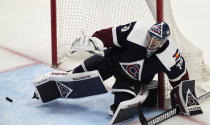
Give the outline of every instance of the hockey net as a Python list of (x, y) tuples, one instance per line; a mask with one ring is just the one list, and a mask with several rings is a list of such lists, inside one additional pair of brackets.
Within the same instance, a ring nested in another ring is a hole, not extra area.
[[(72, 42), (79, 36), (83, 33), (87, 35), (91, 36), (94, 32), (103, 28), (113, 27), (121, 24), (125, 24), (133, 21), (140, 20), (150, 25), (154, 24), (157, 20), (161, 21), (162, 20), (166, 22), (170, 25), (172, 35), (171, 33), (170, 39), (174, 42), (177, 42), (178, 46), (181, 50), (182, 54), (185, 58), (190, 77), (190, 79), (196, 79), (196, 86), (199, 90), (197, 91), (202, 92), (209, 91), (209, 88), (207, 86), (207, 81), (209, 80), (210, 72), (209, 68), (205, 64), (203, 60), (201, 50), (196, 47), (190, 42), (184, 38), (177, 28), (177, 27), (174, 21), (173, 15), (170, 4), (170, 0), (105, 0), (51, 0), (51, 6), (52, 28), (52, 64), (60, 67), (64, 69), (71, 69), (80, 63), (86, 58), (90, 56), (90, 54), (81, 51), (71, 55), (69, 52)], [(168, 99), (171, 88), (168, 81), (166, 76), (160, 87), (162, 94), (159, 101), (164, 103), (164, 99)], [(163, 79), (162, 77), (159, 78)]]

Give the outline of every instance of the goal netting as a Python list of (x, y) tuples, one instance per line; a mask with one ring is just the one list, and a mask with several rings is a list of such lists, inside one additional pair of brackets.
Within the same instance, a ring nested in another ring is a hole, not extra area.
[[(125, 24), (133, 21), (140, 20), (150, 25), (154, 24), (158, 18), (168, 23), (171, 29), (171, 34), (170, 38), (172, 41), (177, 43), (186, 61), (186, 63), (189, 73), (191, 79), (196, 79), (196, 89), (201, 93), (210, 90), (207, 82), (210, 76), (210, 72), (209, 68), (205, 64), (202, 57), (202, 51), (199, 49), (186, 39), (183, 36), (179, 31), (175, 23), (171, 7), (170, 0), (51, 0), (52, 24), (52, 53), (53, 65), (57, 65), (63, 68), (71, 69), (79, 63), (90, 55), (90, 54), (83, 52), (79, 52), (73, 55), (69, 54), (69, 52), (72, 42), (79, 36), (83, 33), (90, 36), (96, 31), (105, 28), (113, 27), (121, 24)], [(164, 82), (163, 86), (165, 94), (161, 98), (169, 98), (169, 93), (171, 88), (168, 81), (166, 76)], [(160, 3), (164, 3), (159, 6)], [(157, 10), (157, 5), (159, 7)], [(162, 15), (159, 14), (162, 13)]]

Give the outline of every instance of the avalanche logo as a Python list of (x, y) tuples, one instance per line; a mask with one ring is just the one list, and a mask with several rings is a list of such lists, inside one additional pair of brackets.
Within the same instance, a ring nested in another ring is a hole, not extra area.
[(143, 60), (139, 60), (134, 62), (125, 62), (127, 63), (123, 62), (120, 62), (121, 67), (124, 72), (125, 73), (130, 77), (135, 80), (137, 80), (141, 81), (141, 76), (144, 62), (144, 58)]
[(138, 64), (132, 64), (128, 65), (122, 65), (123, 68), (129, 76), (130, 76), (134, 79), (139, 80), (139, 75), (140, 65)]
[(199, 104), (196, 99), (193, 95), (189, 89), (188, 88), (186, 102), (187, 102), (186, 105), (187, 107), (199, 105)]
[(63, 98), (67, 98), (69, 95), (73, 90), (68, 87), (60, 82), (56, 82), (58, 89), (62, 97)]
[(201, 107), (198, 102), (189, 89), (188, 89), (187, 93), (186, 104), (187, 109), (190, 115), (190, 116), (198, 114), (202, 114), (203, 113)]
[(153, 26), (149, 31), (154, 34), (160, 37), (162, 37), (162, 24), (158, 24), (158, 25)]

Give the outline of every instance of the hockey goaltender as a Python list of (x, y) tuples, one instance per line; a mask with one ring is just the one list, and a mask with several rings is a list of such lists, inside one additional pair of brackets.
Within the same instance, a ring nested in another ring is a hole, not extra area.
[[(69, 52), (73, 54), (78, 51), (83, 50), (94, 54), (88, 58), (80, 65), (76, 67), (71, 71), (64, 72), (62, 71), (56, 71), (43, 75), (34, 81), (35, 89), (35, 93), (34, 97), (40, 99), (44, 104), (58, 98), (77, 98), (100, 94), (106, 93), (107, 90), (102, 82), (113, 76), (114, 76), (116, 80), (112, 88), (112, 92), (114, 95), (114, 101), (110, 108), (109, 113), (112, 117), (111, 123), (114, 124), (132, 117), (135, 112), (135, 108), (138, 103), (140, 103), (144, 106), (157, 106), (157, 82), (153, 81), (155, 74), (163, 72), (168, 76), (170, 84), (173, 88), (171, 92), (171, 104), (173, 108), (178, 106), (182, 114), (194, 115), (202, 113), (200, 106), (196, 99), (194, 88), (194, 82), (189, 79), (188, 72), (186, 67), (184, 58), (179, 50), (176, 46), (175, 42), (170, 40), (170, 30), (169, 25), (165, 22), (159, 22), (151, 26), (149, 26), (139, 20), (128, 24), (108, 28), (97, 31), (91, 36), (82, 35), (74, 41)], [(104, 52), (101, 54), (98, 52)]]

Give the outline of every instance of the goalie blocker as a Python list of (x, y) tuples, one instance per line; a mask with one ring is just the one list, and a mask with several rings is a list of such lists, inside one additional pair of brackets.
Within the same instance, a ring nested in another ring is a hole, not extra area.
[(182, 82), (177, 86), (172, 89), (171, 94), (171, 103), (172, 107), (179, 107), (182, 114), (186, 114), (190, 116), (194, 115), (201, 114), (203, 113), (201, 109), (201, 107), (197, 100), (197, 98), (195, 92), (195, 80), (187, 80)]
[(146, 119), (142, 111), (141, 102), (138, 106), (139, 119), (142, 125), (155, 125), (160, 123), (178, 114), (186, 114), (190, 116), (195, 115), (201, 114), (203, 113), (200, 106), (198, 102), (198, 99), (208, 97), (209, 92), (203, 95), (198, 98), (196, 98), (195, 91), (195, 81), (193, 80), (188, 80), (182, 82), (171, 91), (171, 95), (172, 107), (174, 107), (170, 109), (165, 112), (162, 113), (157, 116), (154, 117), (149, 120)]
[(55, 71), (53, 72), (52, 72), (42, 76), (36, 80), (34, 81), (35, 89), (36, 87), (35, 92), (36, 96), (44, 103), (54, 100), (58, 98), (78, 98), (95, 95), (106, 93), (107, 91), (98, 72), (99, 71), (93, 71), (81, 73), (76, 73), (72, 74), (65, 72)]

